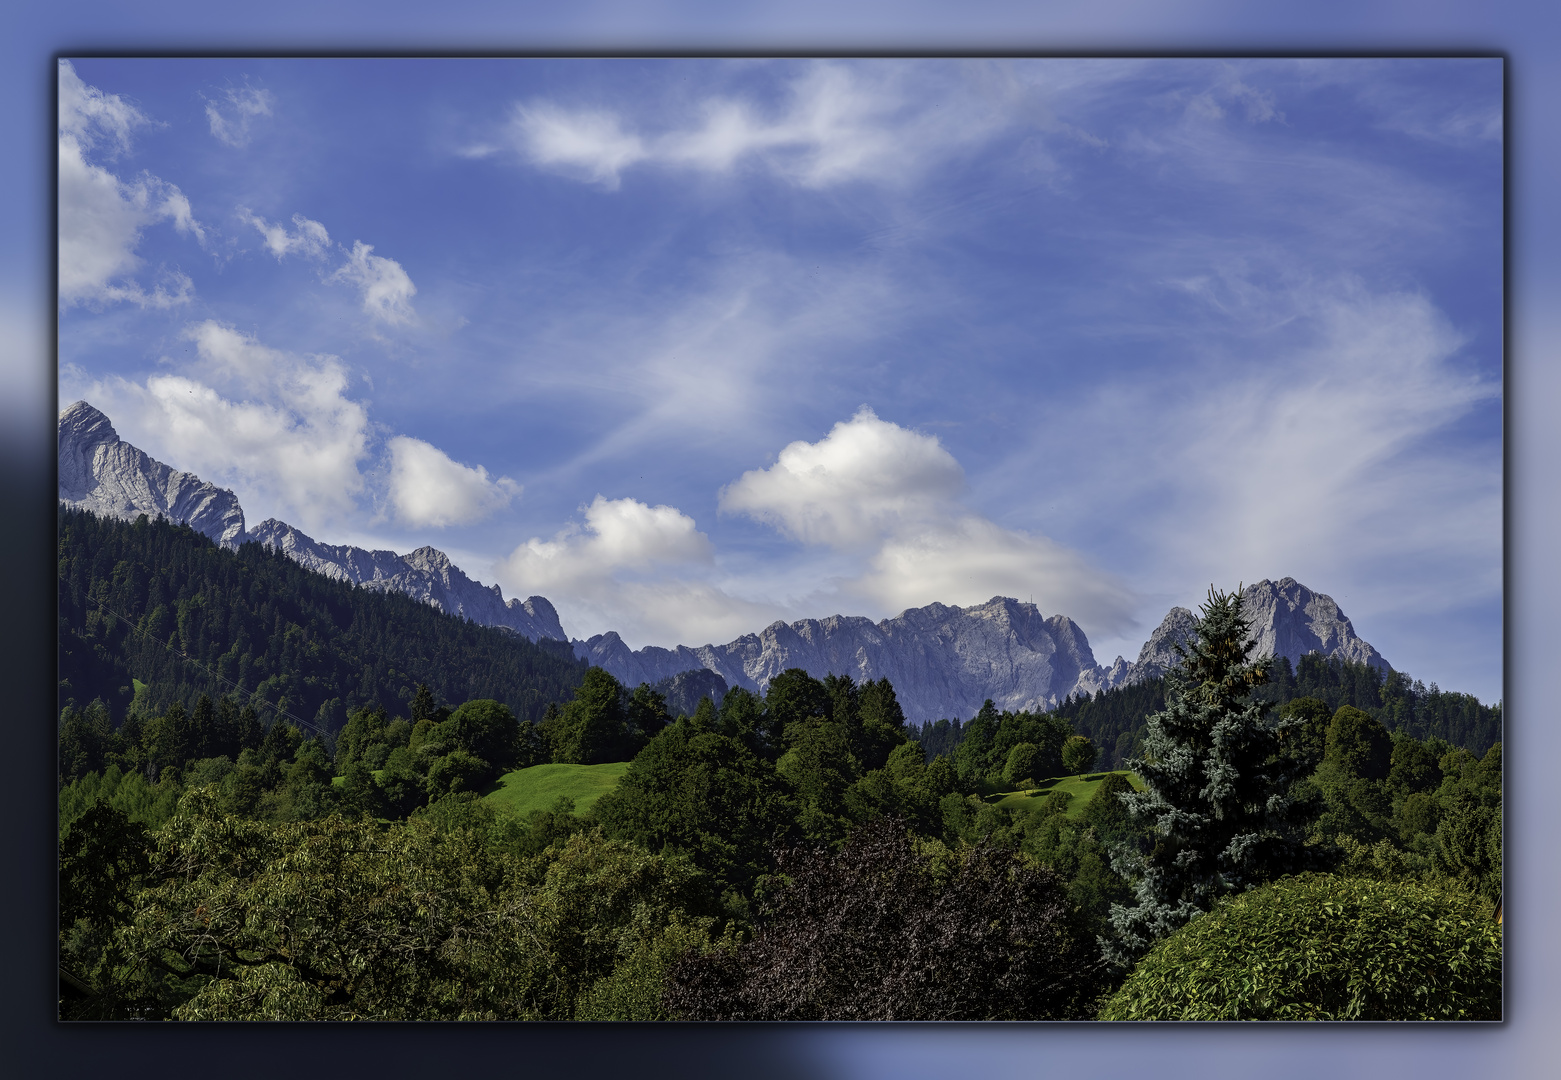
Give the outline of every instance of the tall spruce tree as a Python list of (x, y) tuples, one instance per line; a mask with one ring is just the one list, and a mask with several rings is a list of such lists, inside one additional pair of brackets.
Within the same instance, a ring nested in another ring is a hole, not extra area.
[(1123, 844), (1113, 850), (1113, 869), (1135, 883), (1136, 904), (1111, 906), (1112, 937), (1100, 939), (1107, 960), (1128, 967), (1156, 942), (1212, 906), (1222, 895), (1244, 891), (1280, 875), (1316, 867), (1322, 852), (1303, 845), (1311, 810), (1289, 797), (1293, 783), (1311, 772), (1317, 762), (1287, 722), (1267, 723), (1268, 702), (1252, 699), (1251, 690), (1266, 681), (1271, 657), (1248, 658), (1255, 644), (1241, 609), (1240, 589), (1228, 595), (1211, 587), (1193, 638), (1180, 652), (1183, 664), (1167, 676), (1166, 708), (1148, 717), (1143, 756), (1128, 764), (1145, 781), (1146, 791), (1120, 796), (1135, 826), (1152, 829), (1152, 848)]

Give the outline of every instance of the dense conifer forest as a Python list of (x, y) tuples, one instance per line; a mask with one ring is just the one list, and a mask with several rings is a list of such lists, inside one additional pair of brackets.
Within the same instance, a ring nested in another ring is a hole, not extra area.
[(160, 714), (176, 701), (191, 710), (202, 693), (213, 699), (233, 695), (263, 711), (265, 723), (286, 712), (314, 728), (334, 735), (352, 712), (366, 705), (404, 713), (418, 684), (426, 684), (445, 700), (496, 699), (527, 721), (540, 720), (548, 703), (567, 699), (586, 670), (564, 643), (536, 645), (505, 629), (483, 626), (448, 615), (402, 594), (364, 589), (308, 571), (278, 551), (250, 543), (231, 553), (187, 527), (162, 520), (123, 522), (61, 507), (58, 518), (59, 707), (102, 701), (116, 725), (135, 707), (144, 715)]

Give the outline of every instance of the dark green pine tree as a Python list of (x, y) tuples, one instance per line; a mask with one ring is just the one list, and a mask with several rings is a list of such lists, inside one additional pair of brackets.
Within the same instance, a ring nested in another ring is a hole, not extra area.
[(1148, 717), (1143, 756), (1128, 763), (1146, 784), (1146, 791), (1120, 796), (1135, 827), (1152, 830), (1152, 848), (1125, 844), (1113, 850), (1113, 869), (1135, 883), (1136, 904), (1111, 906), (1112, 937), (1100, 939), (1107, 960), (1129, 966), (1157, 941), (1211, 907), (1222, 895), (1240, 892), (1284, 874), (1317, 867), (1321, 851), (1303, 846), (1311, 809), (1290, 799), (1292, 784), (1312, 771), (1317, 760), (1291, 737), (1290, 723), (1268, 724), (1269, 702), (1251, 699), (1250, 690), (1266, 682), (1269, 657), (1247, 658), (1255, 642), (1241, 610), (1240, 589), (1228, 595), (1211, 587), (1193, 638), (1181, 651), (1181, 668), (1167, 675), (1166, 709)]

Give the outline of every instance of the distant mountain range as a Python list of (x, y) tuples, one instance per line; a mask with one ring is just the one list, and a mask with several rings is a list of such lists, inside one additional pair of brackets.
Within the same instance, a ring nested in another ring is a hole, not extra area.
[[(1065, 615), (1043, 616), (1034, 604), (997, 596), (984, 604), (961, 608), (935, 603), (875, 623), (864, 617), (838, 615), (773, 625), (720, 646), (630, 649), (615, 631), (572, 642), (575, 651), (628, 685), (665, 684), (683, 672), (709, 670), (725, 685), (699, 680), (711, 692), (742, 686), (761, 694), (775, 674), (800, 666), (814, 675), (848, 674), (859, 681), (888, 677), (910, 722), (971, 717), (989, 697), (999, 708), (1018, 711), (1050, 708), (1071, 694), (1088, 694), (1157, 677), (1180, 662), (1174, 648), (1191, 634), (1195, 615), (1185, 607), (1172, 608), (1131, 663), (1119, 656), (1108, 666), (1097, 664), (1083, 629)], [(76, 402), (59, 415), (59, 500), (101, 515), (130, 519), (144, 513), (183, 522), (225, 547), (252, 541), (270, 545), (311, 570), (367, 588), (399, 591), (479, 623), (506, 627), (530, 639), (567, 639), (552, 603), (540, 596), (505, 601), (498, 585), (486, 586), (472, 580), (436, 548), (425, 546), (407, 554), (324, 544), (273, 518), (248, 531), (235, 494), (165, 465), (119, 439), (107, 417), (85, 402)], [(1244, 608), (1258, 635), (1256, 651), (1297, 660), (1312, 651), (1389, 670), (1390, 664), (1362, 638), (1332, 599), (1288, 578), (1259, 582), (1243, 590)]]

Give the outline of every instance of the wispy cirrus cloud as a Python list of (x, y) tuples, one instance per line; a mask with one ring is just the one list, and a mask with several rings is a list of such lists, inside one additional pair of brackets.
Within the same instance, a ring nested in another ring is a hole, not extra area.
[(241, 87), (227, 87), (207, 99), (205, 110), (211, 135), (227, 146), (237, 149), (246, 148), (251, 138), (251, 128), (260, 117), (271, 117), (275, 96), (268, 89), (252, 87), (247, 84)]
[(639, 165), (720, 175), (745, 167), (763, 171), (803, 188), (816, 189), (857, 182), (901, 186), (930, 164), (978, 144), (1021, 118), (1033, 121), (1037, 114), (993, 106), (990, 82), (966, 78), (944, 66), (920, 69), (912, 65), (863, 65), (824, 61), (809, 64), (787, 82), (776, 101), (742, 94), (711, 95), (681, 109), (681, 123), (656, 128), (638, 123), (618, 111), (594, 106), (571, 106), (540, 98), (516, 104), (498, 138), (469, 146), (464, 153), (477, 158), (508, 150), (535, 166), (615, 190), (626, 171)]

